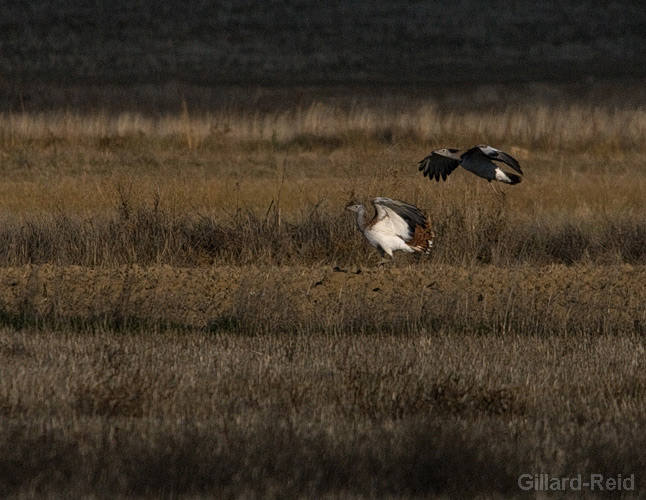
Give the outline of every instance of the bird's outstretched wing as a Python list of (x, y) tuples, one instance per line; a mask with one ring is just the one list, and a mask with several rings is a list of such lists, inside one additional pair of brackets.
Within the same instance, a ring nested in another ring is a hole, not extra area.
[(377, 212), (375, 228), (377, 230), (376, 223), (380, 224), (382, 230), (389, 231), (407, 241), (414, 235), (416, 227), (425, 227), (427, 223), (427, 218), (419, 208), (401, 201), (383, 197), (379, 197), (371, 200)]
[(523, 176), (523, 173), (520, 167), (519, 163), (516, 159), (504, 152), (490, 146), (484, 145), (480, 145), (476, 147), (489, 158), (492, 160), (504, 162), (517, 172)]
[(478, 145), (465, 153), (462, 157), (462, 167), (467, 170), (483, 178), (492, 180), (495, 179), (495, 173), (496, 165), (491, 161), (489, 156), (484, 153)]
[(444, 181), (450, 173), (460, 164), (459, 160), (452, 159), (438, 154), (432, 151), (431, 154), (419, 162), (419, 170), (422, 171), (424, 176), (428, 176), (430, 179), (434, 177), (439, 183), (440, 175)]

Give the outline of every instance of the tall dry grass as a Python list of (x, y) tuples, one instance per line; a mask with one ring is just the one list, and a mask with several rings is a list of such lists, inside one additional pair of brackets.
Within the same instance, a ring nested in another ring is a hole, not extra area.
[[(236, 108), (195, 112), (185, 101), (179, 114), (154, 117), (135, 113), (14, 113), (0, 115), (0, 145), (4, 178), (0, 190), (0, 230), (6, 243), (0, 252), (2, 266), (47, 262), (88, 265), (167, 263), (191, 266), (212, 263), (342, 263), (369, 259), (370, 249), (356, 236), (350, 219), (342, 209), (351, 200), (367, 201), (374, 196), (388, 196), (412, 202), (429, 211), (439, 237), (431, 262), (461, 264), (482, 262), (505, 266), (512, 263), (643, 262), (646, 176), (642, 168), (646, 121), (643, 108), (595, 106), (588, 102), (545, 104), (523, 101), (498, 109), (476, 104), (454, 110), (427, 100), (382, 97), (376, 101), (335, 104), (328, 101), (254, 113)], [(464, 146), (486, 141), (517, 155), (526, 173), (524, 182), (507, 190), (505, 203), (497, 203), (484, 182), (459, 169), (444, 183), (430, 182), (420, 176), (415, 163), (432, 148), (442, 145)]]
[[(0, 265), (8, 267), (52, 263), (60, 265), (105, 266), (166, 264), (185, 267), (216, 265), (369, 265), (377, 261), (378, 254), (356, 229), (352, 217), (347, 213), (334, 213), (315, 205), (305, 206), (300, 214), (281, 215), (280, 209), (271, 204), (266, 211), (241, 210), (228, 214), (203, 214), (198, 211), (172, 211), (161, 206), (159, 199), (140, 203), (123, 199), (112, 212), (83, 217), (73, 213), (60, 212), (49, 215), (29, 216), (17, 221), (6, 218), (0, 221)], [(539, 217), (529, 219), (516, 217), (508, 206), (498, 204), (495, 199), (477, 198), (468, 205), (454, 204), (432, 213), (436, 236), (431, 254), (423, 257), (396, 254), (392, 264), (409, 265), (414, 262), (465, 266), (492, 264), (497, 266), (595, 263), (599, 265), (626, 263), (636, 265), (646, 265), (646, 217), (636, 214), (619, 214), (609, 217), (574, 217), (544, 220)]]
[(578, 104), (560, 104), (553, 106), (525, 102), (509, 104), (502, 109), (491, 108), (453, 111), (439, 108), (433, 100), (411, 103), (387, 100), (376, 104), (356, 104), (345, 107), (317, 101), (305, 107), (298, 106), (279, 111), (260, 112), (229, 110), (191, 112), (184, 101), (182, 113), (152, 117), (134, 112), (78, 114), (74, 112), (0, 113), (0, 140), (4, 148), (14, 147), (22, 141), (49, 141), (57, 139), (71, 141), (105, 140), (112, 137), (173, 139), (189, 150), (208, 146), (223, 140), (238, 142), (271, 141), (287, 145), (341, 144), (367, 138), (388, 142), (401, 139), (466, 144), (482, 142), (505, 144), (528, 148), (563, 149), (574, 150), (591, 147), (596, 150), (642, 147), (646, 131), (646, 111), (642, 108), (617, 108)]

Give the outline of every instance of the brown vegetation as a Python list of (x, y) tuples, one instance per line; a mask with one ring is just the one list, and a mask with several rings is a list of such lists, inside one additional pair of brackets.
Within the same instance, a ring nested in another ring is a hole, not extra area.
[(0, 491), (5, 495), (58, 496), (97, 494), (114, 497), (176, 495), (236, 497), (365, 496), (426, 496), (435, 494), (461, 498), (484, 494), (517, 496), (517, 475), (545, 470), (559, 476), (594, 473), (625, 476), (635, 473), (639, 482), (644, 458), (643, 417), (644, 413), (643, 338), (631, 335), (570, 335), (464, 334), (453, 331), (339, 334), (293, 331), (249, 336), (223, 331), (210, 334), (132, 327), (118, 331), (103, 328), (35, 327), (3, 327), (1, 345)]
[[(361, 102), (330, 102), (253, 113), (234, 107), (195, 114), (187, 104), (178, 115), (156, 116), (133, 113), (14, 113), (0, 116), (0, 241), (0, 496), (35, 497), (339, 497), (518, 496), (517, 477), (522, 473), (636, 475), (636, 495), (644, 494), (644, 352), (646, 283), (646, 174), (643, 169), (646, 123), (643, 106), (602, 107), (587, 101), (514, 104), (497, 110), (476, 100), (462, 103), (462, 110), (400, 96)], [(349, 199), (367, 200), (375, 196), (398, 197), (428, 210), (437, 236), (430, 256), (399, 255), (384, 268), (343, 209)], [(471, 145), (489, 141), (518, 157), (527, 175), (500, 203), (481, 180), (457, 169), (446, 183), (429, 182), (418, 173), (416, 164), (432, 147)]]

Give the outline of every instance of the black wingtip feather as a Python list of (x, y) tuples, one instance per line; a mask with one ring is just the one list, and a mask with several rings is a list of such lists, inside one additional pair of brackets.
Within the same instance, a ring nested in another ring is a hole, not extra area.
[(523, 180), (522, 179), (520, 176), (513, 174), (509, 172), (505, 172), (505, 173), (509, 179), (512, 181), (508, 183), (511, 185), (514, 185), (519, 183)]

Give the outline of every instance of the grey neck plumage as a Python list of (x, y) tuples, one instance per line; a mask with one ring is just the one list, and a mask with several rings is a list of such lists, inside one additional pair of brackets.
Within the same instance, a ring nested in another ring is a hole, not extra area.
[(361, 205), (358, 210), (355, 212), (356, 218), (356, 222), (359, 229), (363, 232), (365, 227), (365, 222), (364, 218), (365, 212), (365, 208)]

